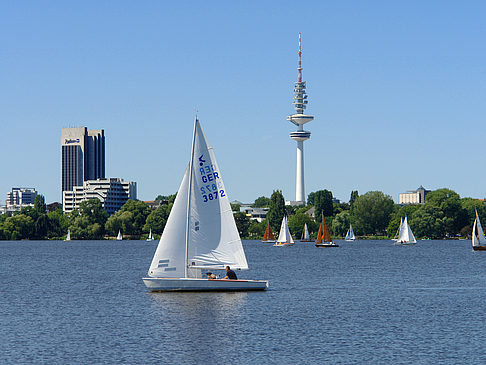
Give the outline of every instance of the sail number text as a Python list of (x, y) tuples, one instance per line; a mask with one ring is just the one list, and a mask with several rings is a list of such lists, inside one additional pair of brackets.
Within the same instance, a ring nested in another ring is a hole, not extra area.
[(213, 164), (209, 166), (204, 166), (200, 168), (201, 181), (205, 184), (200, 187), (200, 190), (202, 194), (203, 202), (206, 202), (218, 199), (218, 196), (222, 197), (226, 196), (221, 181), (217, 181), (220, 179), (218, 172), (214, 170)]

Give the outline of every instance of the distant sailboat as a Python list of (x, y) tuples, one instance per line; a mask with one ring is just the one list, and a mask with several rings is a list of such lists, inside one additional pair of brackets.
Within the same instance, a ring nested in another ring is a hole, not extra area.
[(69, 229), (66, 237), (64, 241), (71, 241), (71, 238), (70, 231)]
[(275, 237), (271, 229), (270, 224), (268, 221), (267, 226), (267, 227), (263, 237), (262, 242), (267, 243), (271, 243), (275, 242)]
[(306, 222), (302, 233), (301, 242), (312, 242), (311, 238), (310, 240), (310, 235), (307, 226)]
[(287, 217), (285, 215), (282, 220), (279, 236), (276, 242), (273, 246), (281, 247), (286, 246), (290, 246), (294, 244), (294, 241), (291, 235), (288, 225)]
[(244, 250), (233, 215), (229, 200), (215, 156), (214, 150), (207, 139), (197, 118), (195, 118), (190, 159), (178, 191), (178, 192), (150, 266), (147, 277), (142, 278), (149, 291), (234, 291), (265, 290), (268, 286), (268, 280), (240, 280), (202, 278), (202, 270), (223, 270), (228, 266), (234, 270), (247, 270), (248, 266)]
[(482, 228), (478, 214), (476, 209), (476, 216), (473, 227), (472, 234), (472, 242), (473, 250), (486, 250), (486, 240), (483, 229)]
[(408, 223), (407, 216), (406, 216), (401, 225), (399, 235), (396, 241), (399, 244), (405, 245), (412, 244), (416, 244), (416, 240), (412, 231)]
[(320, 225), (315, 246), (318, 247), (340, 247), (336, 243), (332, 241), (329, 230), (325, 221), (324, 215), (322, 213), (322, 221)]
[(152, 233), (151, 228), (149, 234), (149, 235), (147, 239), (145, 240), (148, 241), (153, 241), (154, 239), (152, 235)]
[(123, 239), (120, 229), (116, 238), (117, 241), (121, 241)]
[(355, 239), (355, 235), (351, 224), (350, 223), (350, 227), (347, 232), (345, 238), (346, 241), (354, 241)]

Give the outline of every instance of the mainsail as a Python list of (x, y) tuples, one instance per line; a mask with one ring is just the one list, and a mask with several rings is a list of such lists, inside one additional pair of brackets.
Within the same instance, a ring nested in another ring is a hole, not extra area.
[(407, 220), (406, 216), (400, 227), (400, 231), (397, 240), (398, 243), (416, 243), (416, 240)]
[(288, 226), (287, 218), (285, 215), (282, 220), (279, 236), (277, 240), (277, 244), (278, 242), (285, 243), (294, 243), (294, 241), (292, 237)]
[(325, 221), (324, 215), (322, 215), (322, 221), (319, 228), (318, 235), (316, 240), (316, 244), (326, 243), (328, 242), (332, 242), (331, 236), (329, 230)]
[(346, 241), (350, 241), (355, 240), (355, 235), (351, 224), (350, 223), (350, 227), (347, 232), (345, 238)]
[(486, 240), (483, 229), (482, 228), (478, 214), (476, 209), (476, 216), (473, 227), (472, 234), (472, 245), (476, 247), (484, 245), (486, 245)]
[(264, 234), (262, 241), (275, 241), (275, 238), (270, 226), (270, 224), (271, 223), (267, 222), (267, 228)]
[(189, 268), (198, 269), (204, 268), (215, 269), (223, 269), (227, 265), (234, 269), (248, 269), (246, 258), (220, 171), (212, 148), (207, 139), (197, 118), (194, 127), (193, 143), (190, 161), (180, 186), (173, 206), (150, 267), (148, 274), (153, 277), (190, 277)]

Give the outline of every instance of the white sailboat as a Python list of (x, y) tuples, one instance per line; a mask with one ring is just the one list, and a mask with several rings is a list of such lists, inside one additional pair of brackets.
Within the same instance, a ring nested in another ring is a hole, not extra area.
[(116, 238), (117, 241), (121, 241), (123, 239), (120, 229)]
[(354, 241), (355, 239), (355, 235), (351, 224), (350, 223), (350, 227), (347, 232), (345, 237), (345, 241)]
[(145, 240), (148, 241), (153, 241), (154, 239), (152, 235), (152, 233), (151, 228), (149, 234), (149, 235), (147, 239)]
[(477, 211), (476, 209), (476, 216), (473, 227), (472, 234), (472, 244), (473, 250), (486, 250), (486, 240)]
[(213, 149), (206, 138), (197, 117), (195, 120), (190, 161), (180, 186), (174, 203), (148, 272), (148, 277), (142, 278), (149, 291), (210, 291), (265, 290), (268, 286), (268, 280), (214, 280), (201, 277), (203, 269), (211, 270), (221, 270), (228, 266), (234, 270), (248, 270), (248, 265), (229, 201)]
[(294, 241), (291, 235), (288, 225), (287, 217), (285, 215), (282, 220), (279, 236), (276, 242), (273, 246), (279, 247), (290, 246), (294, 244)]
[(70, 231), (69, 229), (66, 237), (64, 241), (71, 241), (71, 238)]
[(311, 238), (310, 240), (310, 235), (307, 226), (307, 224), (305, 223), (302, 235), (301, 242), (312, 242)]
[(398, 238), (396, 242), (403, 245), (410, 244), (416, 244), (416, 240), (410, 227), (407, 220), (406, 216), (401, 226)]

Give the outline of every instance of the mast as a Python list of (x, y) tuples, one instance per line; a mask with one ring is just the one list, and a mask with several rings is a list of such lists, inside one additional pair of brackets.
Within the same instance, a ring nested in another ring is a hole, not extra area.
[(193, 168), (194, 152), (195, 147), (196, 127), (198, 122), (197, 113), (195, 117), (193, 136), (191, 151), (191, 155), (189, 167), (189, 173), (188, 196), (187, 207), (186, 224), (186, 228), (185, 251), (185, 259), (184, 274), (187, 279), (188, 275), (188, 253), (189, 235), (190, 211), (192, 183)]

